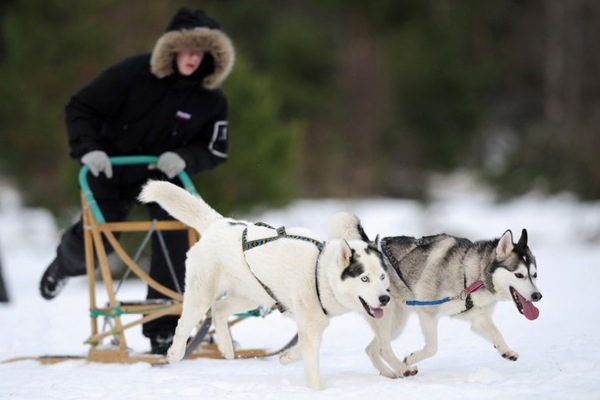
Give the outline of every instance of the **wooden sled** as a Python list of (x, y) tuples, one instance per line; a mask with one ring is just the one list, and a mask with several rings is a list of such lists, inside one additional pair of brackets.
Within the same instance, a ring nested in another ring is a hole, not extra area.
[[(84, 232), (85, 253), (89, 295), (91, 334), (84, 342), (92, 346), (86, 356), (50, 356), (13, 358), (4, 362), (34, 359), (46, 365), (69, 360), (83, 360), (105, 363), (129, 363), (144, 362), (152, 364), (165, 364), (167, 359), (163, 356), (134, 351), (128, 345), (126, 334), (132, 328), (136, 328), (145, 323), (169, 315), (181, 315), (183, 295), (162, 285), (150, 277), (124, 249), (116, 238), (115, 233), (132, 232), (156, 232), (175, 230), (186, 230), (190, 247), (199, 239), (198, 232), (178, 221), (142, 221), (106, 222), (96, 202), (87, 182), (88, 166), (83, 166), (79, 174)], [(123, 301), (118, 299), (112, 274), (104, 244), (103, 237), (109, 242), (115, 253), (128, 269), (146, 284), (167, 297), (167, 299), (152, 301)], [(210, 311), (199, 324), (194, 337), (189, 340), (185, 358), (190, 359), (203, 357), (222, 358), (215, 344), (202, 341), (207, 337), (212, 337)], [(262, 349), (235, 349), (235, 358), (247, 358), (266, 357), (278, 354), (295, 344), (297, 340), (297, 335), (279, 350), (269, 351)], [(111, 157), (111, 164), (116, 165), (154, 164), (159, 158), (154, 156)], [(97, 293), (96, 264), (108, 297), (108, 303), (99, 307)], [(184, 170), (178, 176), (185, 189), (194, 195), (198, 194), (189, 176)], [(109, 322), (110, 329), (100, 331), (98, 319), (103, 318)], [(135, 320), (127, 322), (123, 321), (125, 314), (129, 317), (134, 316)], [(230, 322), (230, 326), (245, 319), (237, 318)], [(109, 339), (111, 344), (102, 343)]]

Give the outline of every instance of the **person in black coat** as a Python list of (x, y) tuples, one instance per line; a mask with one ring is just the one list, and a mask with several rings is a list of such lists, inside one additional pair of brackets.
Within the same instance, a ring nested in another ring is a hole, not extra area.
[[(66, 107), (66, 124), (71, 156), (90, 168), (89, 186), (107, 222), (124, 220), (135, 202), (141, 186), (149, 179), (168, 180), (180, 185), (177, 175), (183, 170), (192, 175), (209, 170), (225, 162), (228, 155), (227, 100), (220, 86), (230, 73), (235, 61), (234, 49), (228, 36), (221, 30), (218, 22), (200, 10), (192, 11), (183, 7), (174, 16), (163, 35), (158, 39), (152, 52), (131, 57), (107, 69), (70, 99)], [(81, 219), (63, 233), (56, 257), (44, 273), (40, 283), (40, 293), (46, 299), (52, 299), (60, 293), (69, 277), (86, 274), (83, 239), (83, 225)], [(182, 231), (162, 231), (178, 282), (174, 282), (158, 239), (153, 235), (151, 260), (149, 273), (152, 278), (171, 289), (183, 288), (185, 254), (189, 248), (186, 233)], [(173, 315), (144, 324), (142, 333), (150, 339), (152, 352), (164, 354), (170, 345), (177, 320)], [(155, 166), (112, 166), (108, 157), (123, 155), (154, 155), (159, 157)], [(167, 220), (173, 219), (155, 203), (148, 206), (150, 219)], [(147, 299), (155, 299), (165, 296), (148, 287)]]

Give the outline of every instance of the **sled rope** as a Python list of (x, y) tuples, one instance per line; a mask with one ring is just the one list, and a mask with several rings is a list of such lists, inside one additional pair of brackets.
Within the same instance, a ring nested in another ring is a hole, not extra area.
[[(467, 287), (459, 294), (455, 296), (451, 296), (445, 297), (441, 299), (435, 300), (409, 300), (398, 298), (402, 303), (408, 306), (427, 306), (440, 305), (450, 301), (457, 300), (465, 300), (469, 298), (470, 294), (484, 286), (483, 281), (476, 281)], [(471, 307), (466, 308), (472, 308), (472, 304)]]
[(270, 314), (270, 313), (274, 310), (270, 308), (266, 309), (261, 309), (261, 307), (255, 309), (240, 313), (233, 314), (238, 318), (255, 317), (259, 317), (264, 318), (265, 316)]
[(467, 309), (473, 308), (472, 302), (470, 298), (470, 294), (484, 286), (483, 281), (476, 281), (467, 287), (459, 294), (455, 296), (447, 297), (437, 300), (427, 300), (423, 301), (417, 300), (402, 300), (403, 303), (409, 306), (423, 306), (438, 305), (443, 304), (450, 301), (457, 300), (464, 300), (467, 304)]
[(165, 305), (163, 306), (158, 306), (139, 309), (135, 311), (125, 311), (122, 307), (118, 306), (113, 306), (108, 308), (109, 311), (104, 311), (104, 309), (100, 309), (96, 308), (94, 309), (90, 309), (90, 316), (93, 318), (102, 317), (100, 316), (111, 317), (117, 317), (126, 314), (133, 314), (148, 313), (153, 311), (162, 310), (172, 306), (170, 305)]

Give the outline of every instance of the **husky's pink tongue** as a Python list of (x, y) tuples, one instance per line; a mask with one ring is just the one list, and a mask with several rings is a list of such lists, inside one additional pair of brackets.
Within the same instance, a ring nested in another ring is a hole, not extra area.
[(516, 292), (520, 302), (523, 309), (523, 314), (526, 318), (530, 320), (534, 320), (538, 318), (540, 313), (538, 308), (534, 306), (532, 302), (526, 300), (520, 293)]
[(374, 318), (378, 319), (382, 317), (384, 313), (383, 309), (381, 308), (372, 308), (371, 306), (371, 311), (374, 317)]

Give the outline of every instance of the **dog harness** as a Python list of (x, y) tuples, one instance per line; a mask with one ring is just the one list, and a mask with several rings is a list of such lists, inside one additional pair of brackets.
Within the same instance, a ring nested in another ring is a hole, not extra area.
[[(482, 281), (476, 281), (467, 286), (466, 274), (464, 277), (464, 288), (462, 292), (455, 296), (450, 296), (435, 300), (417, 300), (397, 299), (407, 306), (431, 306), (440, 305), (453, 300), (464, 300), (465, 304), (465, 309), (461, 313), (470, 310), (474, 305), (471, 297), (471, 293), (485, 286)], [(395, 258), (390, 250), (385, 237), (381, 242), (381, 246), (384, 254), (405, 286), (410, 289), (410, 287), (403, 278), (400, 266), (400, 261)], [(423, 245), (424, 243), (421, 238), (417, 242), (417, 246)]]
[(275, 228), (267, 224), (260, 222), (256, 222), (255, 226), (265, 227), (276, 231), (277, 235), (269, 238), (247, 241), (247, 234), (248, 228), (246, 227), (243, 232), (242, 237), (242, 242), (243, 252), (251, 249), (268, 243), (282, 238), (288, 238), (306, 241), (312, 243), (318, 248), (319, 252), (321, 252), (323, 248), (324, 244), (316, 239), (298, 235), (288, 235), (286, 232), (284, 227)]
[[(265, 227), (276, 231), (277, 235), (263, 239), (251, 240), (247, 240), (248, 231), (248, 227), (245, 228), (242, 234), (242, 246), (243, 252), (245, 252), (274, 241), (284, 238), (299, 240), (311, 243), (317, 247), (319, 254), (321, 253), (324, 247), (324, 243), (312, 238), (299, 235), (288, 235), (284, 227), (275, 228), (267, 224), (258, 221), (255, 226)], [(255, 278), (261, 285), (274, 302), (274, 306), (279, 312), (284, 313), (287, 309), (276, 297), (270, 288), (263, 283), (254, 273), (247, 262), (249, 268)], [(315, 268), (315, 284), (317, 296), (321, 308), (325, 315), (328, 314), (321, 301), (319, 288), (318, 275), (318, 258)]]

